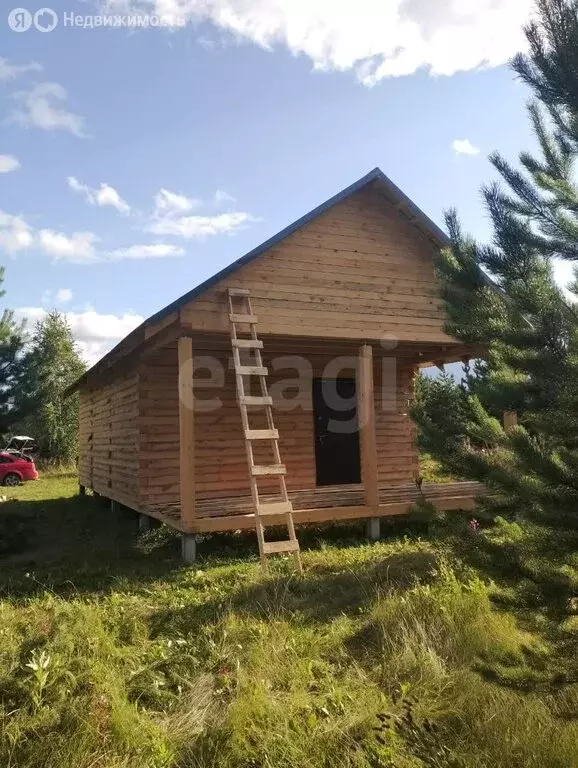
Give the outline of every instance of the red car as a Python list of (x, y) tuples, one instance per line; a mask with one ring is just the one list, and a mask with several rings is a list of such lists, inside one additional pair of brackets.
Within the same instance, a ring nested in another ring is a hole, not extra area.
[(26, 456), (20, 456), (5, 452), (0, 452), (0, 484), (7, 486), (16, 486), (25, 481), (34, 480), (38, 479), (38, 474), (33, 460)]

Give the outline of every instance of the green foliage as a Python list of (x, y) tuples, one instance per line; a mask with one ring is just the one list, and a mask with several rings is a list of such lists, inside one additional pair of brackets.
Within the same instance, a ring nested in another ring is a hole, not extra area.
[(74, 461), (77, 454), (78, 396), (66, 397), (62, 393), (85, 371), (85, 365), (79, 355), (69, 326), (64, 316), (54, 310), (38, 323), (31, 341), (25, 369), (25, 376), (21, 386), (19, 399), (22, 405), (30, 413), (18, 425), (19, 429), (34, 436), (40, 456), (66, 464)]
[(443, 438), (452, 441), (459, 441), (465, 439), (468, 414), (467, 400), (464, 388), (458, 384), (450, 374), (444, 372), (435, 378), (420, 374), (415, 381), (414, 400), (412, 408), (412, 416), (418, 426), (418, 445), (424, 451), (428, 452), (437, 447), (440, 437), (440, 424), (444, 426)]
[[(5, 309), (0, 312), (0, 381), (2, 385), (0, 389), (0, 434), (8, 430), (13, 422), (20, 416), (15, 404), (15, 398), (18, 394), (22, 373), (22, 368), (24, 357), (24, 339), (22, 325), (15, 322), (13, 313), (9, 310)], [(0, 266), (0, 300), (5, 293), (2, 289), (4, 277), (4, 268)]]
[[(450, 768), (536, 768), (578, 765), (578, 688), (548, 686), (549, 668), (563, 669), (574, 655), (578, 629), (568, 622), (559, 641), (543, 636), (531, 611), (518, 616), (492, 605), (492, 589), (451, 554), (450, 546), (396, 538), (370, 545), (337, 539), (330, 547), (322, 530), (315, 533), (316, 547), (303, 549), (304, 576), (295, 576), (282, 560), (274, 560), (268, 578), (261, 576), (253, 535), (207, 538), (199, 543), (200, 561), (191, 568), (179, 564), (177, 541), (161, 528), (138, 540), (136, 521), (128, 515), (113, 515), (95, 499), (74, 497), (75, 477), (59, 474), (9, 491), (14, 500), (2, 505), (2, 514), (9, 520), (27, 519), (33, 525), (28, 552), (5, 557), (0, 582), (0, 764), (9, 768), (115, 768), (292, 767), (331, 768)], [(523, 534), (506, 522), (494, 531), (506, 541)], [(498, 593), (504, 606), (509, 588), (507, 584)], [(236, 548), (222, 557), (223, 549), (234, 540)]]
[(376, 739), (385, 746), (392, 734), (402, 738), (407, 744), (412, 753), (418, 758), (429, 768), (463, 768), (464, 762), (459, 758), (452, 756), (451, 750), (442, 742), (437, 725), (427, 717), (420, 718), (415, 711), (419, 701), (416, 697), (410, 697), (403, 691), (409, 687), (405, 684), (402, 688), (402, 713), (397, 715), (392, 715), (388, 713), (378, 713), (377, 717), (380, 725), (375, 728), (377, 732)]
[[(533, 88), (537, 101), (530, 106), (530, 117), (540, 149), (540, 158), (522, 152), (519, 170), (495, 153), (491, 159), (505, 185), (488, 185), (484, 190), (485, 204), (493, 225), (493, 244), (482, 246), (463, 234), (454, 211), (446, 216), (452, 244), (441, 256), (438, 267), (449, 318), (448, 331), (461, 340), (487, 346), (487, 360), (480, 364), (459, 412), (458, 430), (455, 416), (445, 418), (429, 406), (417, 414), (420, 427), (428, 436), (427, 449), (455, 475), (484, 482), (494, 492), (485, 505), (487, 514), (526, 520), (551, 530), (578, 529), (578, 313), (554, 281), (551, 257), (578, 261), (578, 189), (574, 165), (578, 151), (578, 71), (576, 61), (578, 46), (578, 0), (539, 0), (537, 19), (528, 26), (529, 54), (516, 57), (513, 68)], [(520, 426), (506, 433), (496, 417), (505, 411), (517, 411), (520, 416)]]
[(419, 457), (419, 475), (424, 483), (445, 483), (454, 482), (456, 478), (446, 472), (439, 461), (427, 452), (421, 451)]
[(44, 692), (50, 677), (50, 671), (51, 657), (43, 650), (39, 652), (35, 649), (31, 655), (30, 660), (24, 665), (32, 671), (32, 676), (30, 682), (30, 693), (33, 705), (36, 711), (42, 706), (43, 702)]

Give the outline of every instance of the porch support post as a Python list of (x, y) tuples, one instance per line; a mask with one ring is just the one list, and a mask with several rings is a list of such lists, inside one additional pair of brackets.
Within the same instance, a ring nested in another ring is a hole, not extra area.
[(196, 561), (196, 534), (191, 534), (181, 533), (181, 548), (182, 558), (185, 563), (191, 564)]
[(517, 411), (504, 411), (503, 416), (503, 422), (504, 430), (508, 431), (517, 426), (518, 422)]
[(375, 418), (374, 391), (373, 358), (371, 345), (363, 345), (359, 352), (358, 375), (358, 411), (361, 459), (361, 477), (364, 488), (365, 505), (378, 512), (379, 504), (379, 496), (377, 462), (377, 448)]
[(366, 528), (366, 532), (367, 538), (374, 541), (379, 540), (381, 531), (381, 526), (380, 528), (381, 520), (379, 517), (372, 517), (367, 520)]
[(186, 524), (192, 523), (195, 518), (195, 467), (193, 381), (193, 359), (192, 340), (188, 337), (179, 337), (178, 342), (178, 360), (179, 422), (180, 452), (180, 512), (182, 521)]
[(138, 528), (140, 533), (145, 533), (149, 531), (151, 526), (151, 521), (149, 516), (141, 513), (138, 516)]

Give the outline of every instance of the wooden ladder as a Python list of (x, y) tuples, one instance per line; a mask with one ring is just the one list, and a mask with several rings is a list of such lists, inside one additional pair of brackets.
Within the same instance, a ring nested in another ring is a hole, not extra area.
[[(249, 478), (254, 509), (261, 564), (264, 571), (267, 567), (267, 555), (279, 553), (292, 553), (298, 568), (301, 572), (300, 550), (295, 531), (292, 513), (293, 509), (288, 496), (285, 479), (286, 469), (282, 463), (279, 447), (279, 434), (274, 425), (272, 399), (268, 393), (266, 378), (269, 372), (263, 365), (262, 356), (263, 342), (258, 339), (256, 330), (257, 318), (253, 315), (249, 291), (244, 289), (228, 288), (229, 315), (233, 358), (236, 378), (237, 396), (241, 414), (249, 473)], [(264, 539), (267, 516), (283, 516), (289, 539), (269, 542)], [(274, 476), (279, 483), (279, 499), (275, 501), (261, 501), (258, 485), (258, 477)], [(265, 466), (254, 463), (253, 441), (270, 441), (274, 463)], [(267, 429), (252, 429), (249, 423), (248, 406), (264, 408)], [(256, 397), (245, 393), (245, 377), (259, 377), (261, 395)], [(239, 338), (239, 325), (250, 327), (250, 338)], [(241, 351), (250, 359), (241, 361)], [(241, 305), (235, 308), (235, 300)]]

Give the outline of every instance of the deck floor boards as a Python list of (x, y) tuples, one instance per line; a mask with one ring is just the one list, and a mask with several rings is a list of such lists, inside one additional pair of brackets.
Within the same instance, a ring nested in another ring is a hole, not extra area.
[[(439, 484), (423, 483), (421, 490), (414, 484), (381, 486), (379, 490), (380, 508), (405, 504), (414, 504), (422, 498), (428, 501), (441, 502), (445, 499), (457, 500), (461, 498), (471, 500), (484, 493), (484, 487), (481, 483), (466, 481)], [(346, 508), (357, 509), (364, 506), (363, 485), (358, 484), (347, 486), (336, 486), (288, 492), (295, 511), (336, 509)], [(211, 519), (243, 516), (252, 517), (253, 513), (251, 496), (235, 496), (223, 498), (198, 499), (195, 506), (196, 519), (200, 521)], [(183, 529), (178, 505), (156, 505), (143, 511), (179, 529)], [(277, 496), (262, 496), (262, 503), (279, 501)], [(339, 513), (338, 518), (343, 519), (343, 515)]]

